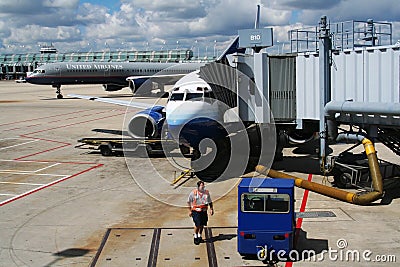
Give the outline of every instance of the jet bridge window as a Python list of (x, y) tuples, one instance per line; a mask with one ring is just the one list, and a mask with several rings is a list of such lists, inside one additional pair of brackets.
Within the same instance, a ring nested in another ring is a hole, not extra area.
[(248, 212), (271, 213), (289, 213), (289, 207), (290, 196), (287, 194), (274, 194), (244, 193), (241, 197), (241, 210), (244, 212)]
[(186, 100), (195, 101), (202, 101), (203, 99), (203, 93), (187, 93), (186, 95), (186, 99), (184, 100), (188, 101)]
[(172, 101), (182, 101), (184, 97), (184, 93), (175, 93), (171, 94), (171, 96), (169, 100)]

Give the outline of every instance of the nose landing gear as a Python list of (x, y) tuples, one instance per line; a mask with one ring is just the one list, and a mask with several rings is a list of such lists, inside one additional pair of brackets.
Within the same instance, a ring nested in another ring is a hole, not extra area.
[(63, 97), (62, 93), (61, 92), (61, 85), (57, 84), (58, 85), (52, 85), (52, 87), (56, 88), (57, 99), (62, 99)]

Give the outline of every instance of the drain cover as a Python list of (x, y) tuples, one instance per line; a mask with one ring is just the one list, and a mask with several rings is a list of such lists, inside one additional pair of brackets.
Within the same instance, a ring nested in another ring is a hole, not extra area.
[(296, 218), (312, 218), (329, 217), (336, 217), (336, 215), (331, 211), (309, 211), (305, 212), (296, 212)]

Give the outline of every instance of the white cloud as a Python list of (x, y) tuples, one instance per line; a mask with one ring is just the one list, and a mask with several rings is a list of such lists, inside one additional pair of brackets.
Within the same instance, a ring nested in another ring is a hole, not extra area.
[(11, 33), (11, 35), (7, 38), (6, 43), (11, 44), (15, 43), (28, 44), (32, 42), (60, 42), (68, 40), (75, 40), (79, 39), (80, 32), (78, 28), (72, 27), (67, 27), (61, 26), (52, 28), (48, 27), (41, 27), (37, 25), (28, 25), (22, 28), (14, 29)]
[[(79, 0), (46, 0), (44, 1), (43, 2), (43, 6), (46, 7), (67, 8), (77, 8), (78, 4), (79, 4)], [(33, 0), (32, 2), (34, 2)]]
[(85, 25), (89, 25), (93, 24), (104, 23), (107, 15), (107, 8), (102, 6), (90, 4), (91, 3), (84, 3), (78, 7), (76, 18), (77, 22), (77, 23), (81, 23)]

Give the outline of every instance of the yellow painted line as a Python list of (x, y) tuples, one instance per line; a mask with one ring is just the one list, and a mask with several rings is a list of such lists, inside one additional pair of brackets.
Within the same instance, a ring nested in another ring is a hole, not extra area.
[(184, 176), (188, 174), (192, 171), (189, 169), (187, 170), (186, 170), (179, 176), (175, 179), (174, 180), (172, 183), (173, 184), (175, 184), (184, 177), (186, 177)]

